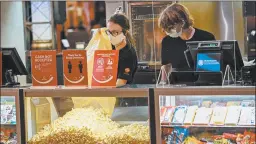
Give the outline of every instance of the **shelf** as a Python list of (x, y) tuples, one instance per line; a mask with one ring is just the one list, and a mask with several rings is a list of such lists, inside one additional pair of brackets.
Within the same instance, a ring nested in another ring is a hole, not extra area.
[(16, 124), (0, 124), (1, 127), (16, 127)]
[(138, 124), (146, 126), (149, 125), (147, 121), (114, 121), (117, 122), (119, 125), (123, 126), (127, 126), (133, 124)]
[(255, 126), (236, 126), (222, 125), (217, 126), (213, 125), (161, 125), (161, 127), (166, 127), (166, 128), (170, 127), (168, 128), (179, 127), (194, 128), (209, 128), (207, 127), (212, 128), (255, 128)]
[[(143, 84), (141, 88), (140, 85), (129, 85), (121, 88), (84, 88), (82, 89), (59, 87), (45, 89), (39, 88), (29, 88), (24, 90), (25, 94), (25, 97), (71, 97), (147, 97), (148, 93), (148, 87), (145, 87)], [(74, 93), (75, 90), (75, 95)]]

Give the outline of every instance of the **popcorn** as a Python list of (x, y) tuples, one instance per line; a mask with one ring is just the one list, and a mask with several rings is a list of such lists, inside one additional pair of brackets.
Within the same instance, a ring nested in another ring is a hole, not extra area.
[(28, 144), (68, 144), (66, 143), (75, 144), (132, 144), (136, 143), (137, 144), (146, 144), (150, 143), (149, 128), (150, 127), (137, 124), (133, 124), (128, 126), (122, 127), (118, 124), (110, 119), (110, 116), (105, 113), (103, 109), (96, 109), (91, 107), (89, 108), (77, 108), (72, 110), (62, 117), (59, 118), (50, 124), (45, 126), (43, 130), (34, 135), (31, 140), (28, 141)]

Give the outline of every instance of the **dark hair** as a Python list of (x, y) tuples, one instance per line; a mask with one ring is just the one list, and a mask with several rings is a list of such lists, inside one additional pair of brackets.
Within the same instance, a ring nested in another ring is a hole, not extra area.
[(159, 20), (158, 18), (158, 23), (159, 27), (163, 29), (163, 30), (168, 32), (170, 30), (170, 26), (172, 26), (176, 24), (184, 22), (185, 23), (183, 28), (185, 29), (188, 28), (194, 24), (194, 20), (192, 16), (188, 10), (184, 5), (176, 3), (174, 3), (166, 8), (160, 15)]
[(126, 36), (129, 43), (134, 47), (135, 47), (135, 43), (134, 40), (129, 32), (130, 27), (129, 20), (124, 14), (121, 14), (120, 13), (112, 15), (108, 21), (111, 22), (118, 24), (122, 27), (122, 30), (123, 32)]

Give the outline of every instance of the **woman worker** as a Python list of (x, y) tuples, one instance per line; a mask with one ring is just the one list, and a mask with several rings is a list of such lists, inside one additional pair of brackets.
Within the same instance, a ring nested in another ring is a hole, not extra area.
[(110, 17), (110, 18), (107, 23), (107, 28), (108, 30), (106, 31), (110, 39), (112, 46), (113, 50), (119, 50), (119, 57), (117, 82), (116, 83), (117, 87), (123, 86), (123, 85), (132, 83), (134, 75), (136, 71), (138, 62), (137, 61), (137, 55), (134, 47), (135, 47), (134, 41), (129, 32), (130, 27), (128, 18), (124, 15), (119, 13), (117, 13)]
[[(118, 87), (123, 86), (123, 85), (132, 83), (134, 75), (137, 69), (138, 62), (137, 59), (137, 55), (134, 47), (135, 47), (134, 41), (132, 37), (129, 32), (130, 27), (128, 18), (124, 15), (119, 13), (117, 13), (110, 17), (110, 18), (108, 22), (107, 23), (107, 28), (108, 30), (106, 31), (110, 39), (112, 46), (113, 50), (119, 50), (119, 54), (118, 73), (116, 85)], [(129, 105), (133, 105), (136, 101), (136, 99), (132, 98), (129, 98), (125, 99), (120, 99), (119, 104), (120, 105), (128, 106)]]
[[(187, 50), (186, 42), (189, 41), (204, 41), (215, 40), (215, 39), (214, 35), (206, 31), (193, 27), (194, 22), (193, 18), (186, 7), (180, 4), (176, 3), (174, 3), (166, 8), (160, 15), (158, 23), (159, 27), (163, 29), (167, 35), (167, 36), (163, 38), (162, 43), (162, 52), (161, 50), (162, 64), (165, 66), (170, 65), (172, 69), (171, 71), (177, 70), (178, 71), (188, 70), (189, 68), (187, 64), (186, 59), (184, 53), (185, 50)], [(195, 78), (192, 73), (191, 75), (188, 74), (184, 75), (180, 75), (179, 80), (184, 81), (191, 81), (195, 80)], [(172, 76), (174, 82), (177, 77), (172, 75)], [(167, 69), (168, 72), (171, 69)]]

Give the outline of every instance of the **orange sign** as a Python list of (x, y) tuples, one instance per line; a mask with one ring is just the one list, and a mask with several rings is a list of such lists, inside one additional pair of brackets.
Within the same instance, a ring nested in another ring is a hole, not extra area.
[(2, 62), (3, 64), (2, 57), (2, 51), (0, 51), (0, 88), (2, 85)]
[(31, 51), (31, 66), (32, 78), (32, 82), (33, 86), (57, 86), (57, 78), (56, 55), (56, 51), (46, 50), (44, 51)]
[(64, 75), (63, 73), (64, 79), (64, 85), (67, 86), (86, 86), (88, 85), (87, 66), (87, 62), (86, 51), (84, 50), (67, 50), (63, 51), (63, 67)]
[(92, 79), (92, 87), (116, 87), (117, 74), (118, 66), (118, 62), (119, 52), (115, 50), (96, 50), (94, 56), (94, 61)]

